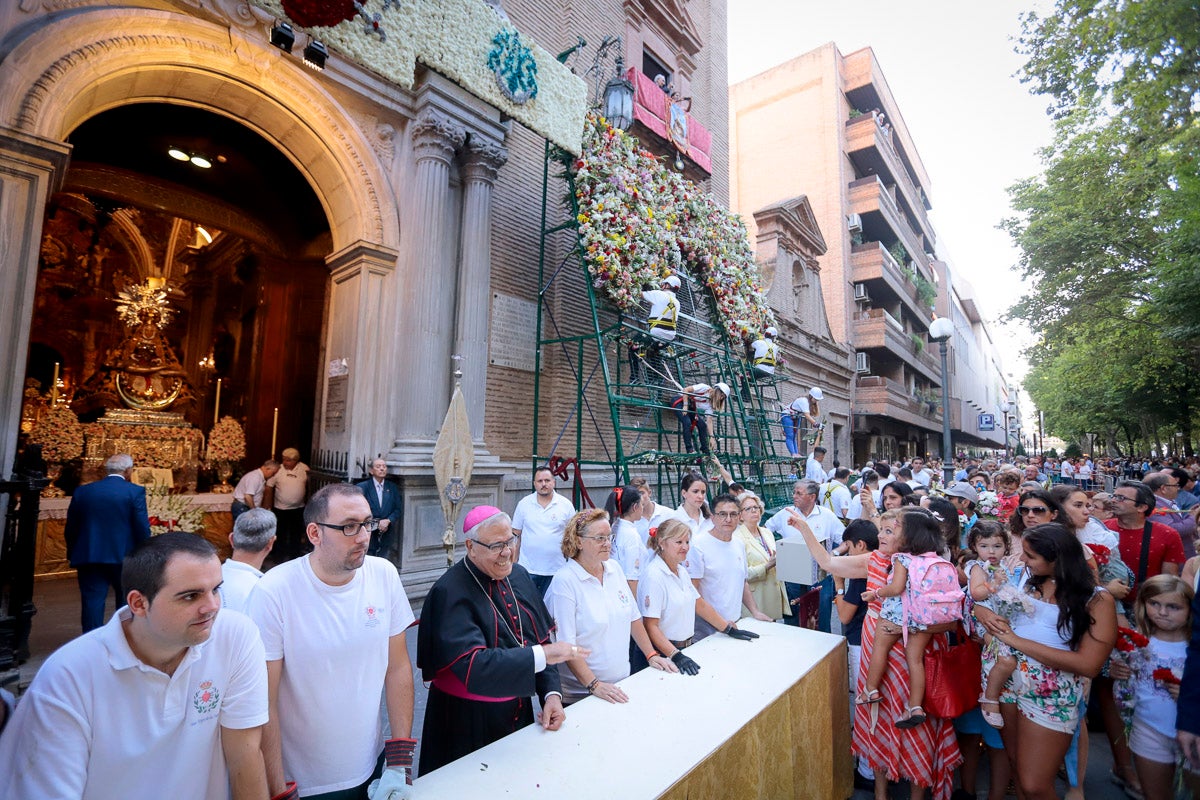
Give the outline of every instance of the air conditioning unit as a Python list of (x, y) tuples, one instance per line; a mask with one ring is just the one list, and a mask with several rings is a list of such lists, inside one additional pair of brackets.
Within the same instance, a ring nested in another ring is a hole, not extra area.
[(855, 301), (864, 302), (869, 302), (871, 298), (870, 298), (866, 284), (862, 283), (854, 283), (854, 297)]
[(861, 216), (856, 213), (851, 213), (847, 218), (847, 223), (848, 231), (853, 232), (862, 232), (862, 223)]
[(856, 372), (861, 373), (870, 373), (870, 358), (868, 353), (864, 352), (856, 352)]

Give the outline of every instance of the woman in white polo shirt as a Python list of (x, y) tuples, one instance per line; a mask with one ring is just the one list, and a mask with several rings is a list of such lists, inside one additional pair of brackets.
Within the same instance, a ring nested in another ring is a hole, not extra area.
[(638, 587), (638, 600), (646, 630), (656, 651), (667, 655), (680, 671), (691, 676), (699, 672), (699, 665), (681, 651), (693, 643), (697, 614), (715, 628), (735, 638), (747, 639), (758, 638), (757, 634), (738, 630), (732, 621), (725, 620), (697, 591), (684, 564), (690, 549), (691, 532), (685, 524), (676, 519), (669, 519), (651, 533), (650, 544), (655, 556), (644, 568)]
[(561, 550), (568, 563), (554, 575), (545, 598), (546, 604), (556, 623), (558, 640), (573, 642), (589, 649), (591, 654), (559, 664), (564, 706), (591, 694), (613, 703), (626, 703), (629, 697), (615, 684), (630, 675), (629, 640), (631, 635), (653, 668), (677, 673), (676, 666), (652, 647), (624, 572), (619, 564), (611, 558), (613, 536), (607, 513), (599, 509), (589, 509), (575, 514), (564, 528)]
[(686, 524), (693, 536), (709, 530), (713, 527), (710, 511), (707, 504), (707, 482), (703, 477), (693, 472), (689, 472), (683, 477), (680, 487), (681, 502), (672, 517)]

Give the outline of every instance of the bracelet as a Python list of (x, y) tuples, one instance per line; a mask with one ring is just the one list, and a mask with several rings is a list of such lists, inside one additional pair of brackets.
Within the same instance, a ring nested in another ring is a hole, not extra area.
[(586, 686), (586, 690), (589, 694), (593, 694), (596, 687), (600, 681), (599, 677), (594, 677), (592, 681)]
[(647, 663), (651, 659), (657, 656), (661, 657), (660, 653), (656, 651), (652, 651), (651, 653), (645, 656)]

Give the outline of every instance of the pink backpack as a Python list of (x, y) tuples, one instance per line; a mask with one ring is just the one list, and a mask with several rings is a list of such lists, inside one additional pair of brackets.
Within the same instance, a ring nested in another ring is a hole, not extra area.
[(910, 621), (925, 626), (930, 626), (961, 620), (963, 616), (964, 593), (959, 583), (957, 570), (951, 562), (931, 552), (918, 555), (909, 555), (907, 586), (901, 597), (903, 612), (903, 629), (906, 641)]

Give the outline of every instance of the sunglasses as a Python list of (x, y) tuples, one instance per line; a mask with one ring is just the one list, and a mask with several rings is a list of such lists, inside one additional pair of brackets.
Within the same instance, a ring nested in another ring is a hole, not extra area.
[(1024, 515), (1049, 513), (1050, 508), (1043, 506), (1020, 506), (1018, 510), (1020, 514)]

